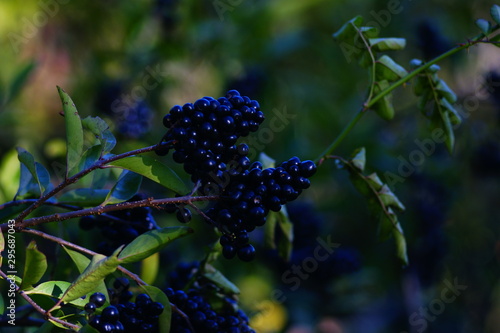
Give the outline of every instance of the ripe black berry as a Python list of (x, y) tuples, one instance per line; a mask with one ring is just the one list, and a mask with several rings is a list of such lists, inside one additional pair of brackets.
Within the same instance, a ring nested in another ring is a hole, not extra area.
[(95, 304), (96, 307), (98, 308), (104, 305), (106, 299), (104, 294), (97, 292), (93, 294), (92, 294), (89, 299), (89, 302)]

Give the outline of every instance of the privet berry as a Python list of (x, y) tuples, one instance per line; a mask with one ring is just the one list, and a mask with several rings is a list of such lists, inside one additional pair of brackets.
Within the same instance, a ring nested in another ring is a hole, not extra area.
[(113, 282), (114, 289), (109, 290), (111, 305), (103, 309), (100, 315), (94, 315), (95, 309), (101, 307), (105, 302), (105, 296), (100, 293), (93, 294), (84, 308), (86, 312), (90, 315), (89, 321), (89, 325), (93, 327), (102, 333), (107, 332), (113, 332), (117, 333), (126, 332), (149, 332), (153, 333), (158, 332), (159, 322), (159, 316), (164, 312), (164, 307), (161, 303), (155, 302), (146, 294), (141, 294), (137, 295), (134, 302), (130, 302), (129, 281), (125, 278), (118, 278)]

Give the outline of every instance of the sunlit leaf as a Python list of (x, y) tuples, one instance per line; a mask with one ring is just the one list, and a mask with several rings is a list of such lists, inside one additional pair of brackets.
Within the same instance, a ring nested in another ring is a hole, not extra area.
[(65, 292), (62, 298), (63, 301), (68, 302), (72, 301), (90, 292), (95, 289), (97, 284), (103, 281), (105, 277), (112, 273), (116, 270), (120, 263), (116, 256), (121, 250), (120, 246), (109, 258), (102, 255), (94, 255), (90, 263), (83, 273), (80, 274), (77, 278)]
[(382, 80), (395, 81), (407, 75), (408, 73), (403, 67), (398, 64), (391, 58), (388, 56), (384, 55), (376, 61), (376, 76), (377, 80)]
[(24, 270), (22, 283), (20, 287), (22, 291), (30, 288), (40, 280), (43, 276), (48, 266), (46, 256), (41, 252), (37, 248), (36, 241), (31, 241), (26, 249)]
[(380, 52), (390, 51), (397, 50), (403, 50), (406, 44), (406, 40), (403, 38), (371, 38), (370, 40), (369, 38), (369, 43), (372, 48), (373, 51)]
[(139, 236), (121, 251), (118, 257), (120, 264), (130, 263), (140, 261), (159, 251), (173, 241), (192, 233), (194, 229), (184, 226), (180, 226), (176, 227), (168, 227), (149, 231)]
[(67, 161), (67, 166), (66, 175), (70, 176), (75, 173), (74, 169), (79, 164), (83, 151), (83, 130), (81, 120), (75, 105), (70, 97), (63, 89), (58, 86), (57, 88), (62, 102), (66, 131), (67, 153), (66, 159)]
[(126, 169), (146, 177), (179, 194), (185, 194), (189, 192), (188, 188), (175, 172), (159, 161), (149, 156), (131, 156), (109, 163), (110, 166)]
[(229, 280), (219, 271), (211, 265), (207, 264), (203, 268), (203, 276), (209, 280), (222, 290), (224, 294), (239, 294), (240, 292), (236, 285), (235, 285)]

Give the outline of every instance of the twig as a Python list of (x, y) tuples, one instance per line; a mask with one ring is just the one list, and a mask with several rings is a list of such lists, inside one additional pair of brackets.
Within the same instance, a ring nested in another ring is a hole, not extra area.
[[(167, 204), (176, 203), (182, 203), (187, 204), (198, 201), (207, 201), (218, 200), (220, 197), (216, 194), (211, 196), (200, 196), (196, 197), (186, 196), (174, 198), (152, 199), (150, 198), (142, 200), (130, 202), (125, 202), (117, 204), (105, 206), (104, 207), (100, 206), (66, 213), (58, 213), (41, 217), (30, 218), (19, 224), (14, 228), (18, 231), (41, 224), (50, 222), (67, 220), (73, 218), (91, 215), (99, 215), (108, 212), (139, 207), (156, 207)], [(8, 230), (8, 224), (6, 223), (0, 225), (2, 231)]]
[(19, 214), (19, 215), (16, 219), (16, 223), (20, 223), (24, 218), (40, 206), (49, 199), (66, 187), (76, 182), (83, 177), (93, 171), (97, 169), (101, 168), (107, 164), (120, 159), (134, 155), (152, 151), (156, 150), (159, 146), (155, 144), (155, 145), (131, 151), (110, 157), (106, 159), (102, 159), (97, 161), (91, 166), (87, 169), (83, 170), (80, 172), (67, 179), (61, 183), (51, 191), (47, 193), (40, 198), (29, 207)]
[[(16, 285), (15, 288), (16, 288), (16, 292), (22, 297), (38, 312), (43, 315), (43, 317), (48, 319), (49, 320), (54, 321), (74, 331), (78, 331), (80, 328), (80, 326), (68, 322), (52, 316), (52, 315), (47, 312), (36, 303), (23, 291)], [(6, 280), (10, 280), (10, 279), (4, 272), (0, 270), (0, 276), (4, 278)]]

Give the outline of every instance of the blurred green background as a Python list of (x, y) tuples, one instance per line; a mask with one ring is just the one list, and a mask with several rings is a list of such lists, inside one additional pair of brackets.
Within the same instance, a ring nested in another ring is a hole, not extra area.
[[(0, 202), (12, 200), (18, 185), (18, 164), (14, 148), (21, 145), (47, 166), (56, 181), (64, 161), (64, 126), (56, 84), (69, 92), (82, 115), (100, 116), (111, 123), (118, 142), (115, 153), (157, 143), (163, 135), (162, 117), (174, 105), (193, 101), (204, 96), (222, 97), (228, 89), (235, 89), (259, 101), (268, 121), (278, 113), (291, 115), (271, 137), (255, 135), (253, 148), (281, 161), (295, 155), (303, 159), (314, 159), (327, 147), (362, 104), (369, 82), (366, 71), (346, 58), (331, 36), (345, 22), (358, 14), (381, 28), (380, 36), (407, 38), (407, 49), (390, 55), (405, 68), (412, 58), (429, 59), (479, 33), (473, 20), (489, 17), (490, 1), (290, 1), (232, 0), (198, 1), (161, 0), (137, 1), (1, 0), (0, 5), (0, 94), (2, 101), (0, 112)], [(311, 332), (500, 332), (500, 227), (500, 50), (491, 45), (478, 45), (441, 63), (440, 75), (459, 96), (458, 107), (469, 114), (456, 131), (457, 141), (452, 157), (442, 144), (394, 185), (394, 190), (408, 210), (399, 216), (407, 238), (410, 265), (402, 269), (397, 262), (392, 241), (377, 242), (376, 223), (366, 207), (366, 203), (349, 182), (346, 172), (327, 161), (312, 180), (313, 186), (305, 192), (300, 203), (290, 207), (296, 228), (293, 264), (282, 263), (272, 251), (263, 247), (262, 235), (257, 231), (254, 235), (259, 257), (250, 264), (221, 259), (217, 266), (243, 290), (240, 301), (260, 332), (306, 333)], [(361, 145), (367, 148), (368, 170), (377, 171), (383, 180), (385, 171), (397, 174), (402, 162), (420, 147), (415, 141), (429, 139), (428, 125), (417, 109), (410, 83), (395, 92), (396, 118), (388, 123), (368, 113), (334, 154), (347, 157)], [(205, 249), (217, 236), (199, 219), (191, 223), (197, 232), (162, 255), (162, 268), (154, 284), (163, 287), (169, 270), (182, 261), (201, 260)], [(339, 250), (306, 277), (295, 291), (285, 277), (287, 271), (312, 256), (319, 237), (340, 244)], [(467, 286), (450, 303), (442, 300), (452, 282)], [(144, 189), (156, 197), (171, 195), (152, 183), (144, 182)], [(70, 222), (67, 233), (76, 243), (87, 241)], [(160, 225), (178, 224), (160, 213), (155, 215)], [(15, 79), (24, 71), (28, 80), (19, 89)], [(272, 299), (275, 290), (283, 291), (284, 298)], [(168, 156), (162, 160), (181, 171)], [(431, 309), (425, 318), (419, 309)]]

